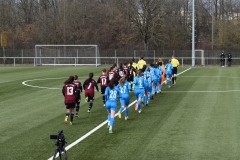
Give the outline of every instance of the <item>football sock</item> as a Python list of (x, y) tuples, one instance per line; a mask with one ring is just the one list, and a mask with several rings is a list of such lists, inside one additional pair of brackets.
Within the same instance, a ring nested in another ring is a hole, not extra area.
[(88, 110), (91, 110), (93, 105), (93, 104), (94, 103), (90, 102)]
[(128, 117), (129, 112), (129, 108), (127, 107), (125, 111), (125, 117)]
[(71, 123), (73, 121), (74, 113), (72, 111), (70, 118)]
[(78, 104), (76, 107), (76, 113), (80, 112), (79, 111), (80, 106)]
[(110, 113), (108, 113), (108, 123), (110, 126), (110, 120), (111, 116), (110, 118)]
[(69, 117), (70, 113), (68, 111), (66, 114), (66, 117)]
[(140, 106), (141, 102), (141, 101), (138, 100), (137, 105), (138, 103), (138, 110), (142, 109), (141, 108), (141, 104)]
[(122, 106), (119, 111), (121, 113), (123, 110)]
[(103, 104), (105, 104), (105, 95), (102, 96)]
[(110, 128), (113, 127), (115, 119), (114, 118), (110, 118)]

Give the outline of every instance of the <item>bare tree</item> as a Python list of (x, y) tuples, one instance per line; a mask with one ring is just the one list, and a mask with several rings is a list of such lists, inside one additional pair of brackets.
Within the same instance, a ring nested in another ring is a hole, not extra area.
[(137, 29), (144, 43), (144, 49), (147, 50), (149, 49), (149, 40), (150, 40), (154, 30), (153, 28), (155, 21), (158, 21), (159, 17), (160, 15), (161, 17), (161, 9), (163, 4), (163, 0), (128, 0), (124, 1), (119, 1), (118, 4), (121, 8), (120, 8), (125, 15), (133, 25), (131, 26)]

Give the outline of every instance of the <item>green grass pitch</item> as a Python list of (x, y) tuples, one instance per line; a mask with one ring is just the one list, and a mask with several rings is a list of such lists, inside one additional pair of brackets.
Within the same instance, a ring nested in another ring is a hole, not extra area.
[[(169, 89), (163, 85), (162, 93), (156, 95), (153, 101), (150, 101), (149, 107), (144, 107), (141, 114), (135, 111), (133, 105), (130, 109), (129, 116), (129, 120), (125, 121), (123, 115), (121, 119), (116, 117), (113, 134), (109, 134), (105, 125), (67, 151), (69, 160), (144, 160), (148, 159), (155, 160), (216, 160), (236, 160), (240, 159), (240, 88), (240, 75), (239, 68), (222, 68), (193, 68), (179, 75), (177, 79), (177, 84)], [(63, 81), (71, 75), (77, 74), (82, 83), (88, 76), (88, 72), (93, 72), (96, 81), (104, 67), (4, 67), (0, 67), (0, 141), (0, 151), (1, 159), (8, 160), (46, 160), (52, 157), (56, 148), (55, 141), (49, 138), (50, 135), (57, 134), (59, 130), (63, 130), (67, 142), (66, 147), (96, 127), (107, 119), (107, 113), (103, 105), (100, 93), (96, 92), (95, 99), (91, 113), (87, 113), (88, 104), (83, 101), (81, 103), (80, 113), (80, 118), (74, 118), (74, 126), (64, 124), (65, 108), (61, 91)], [(189, 68), (179, 68), (178, 73), (186, 70)], [(130, 101), (134, 101), (133, 93)], [(85, 94), (81, 94), (83, 100)]]

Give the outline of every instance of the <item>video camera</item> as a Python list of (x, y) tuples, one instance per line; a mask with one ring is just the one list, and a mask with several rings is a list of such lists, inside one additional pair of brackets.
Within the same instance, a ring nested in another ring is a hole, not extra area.
[(66, 143), (65, 137), (63, 133), (63, 130), (60, 130), (58, 133), (58, 135), (50, 135), (50, 139), (56, 139), (56, 144), (55, 144), (62, 152), (64, 149), (64, 147), (67, 142)]

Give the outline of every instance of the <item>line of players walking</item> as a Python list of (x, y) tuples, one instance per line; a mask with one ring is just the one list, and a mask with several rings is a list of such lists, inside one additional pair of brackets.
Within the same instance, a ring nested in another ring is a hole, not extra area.
[[(83, 85), (78, 80), (78, 75), (71, 76), (65, 81), (62, 89), (62, 93), (64, 97), (64, 102), (66, 106), (66, 115), (63, 123), (68, 123), (72, 126), (74, 117), (78, 117), (79, 115), (80, 104), (81, 98), (80, 94), (85, 90), (85, 101), (90, 103), (87, 112), (90, 113), (93, 106), (95, 89), (99, 92), (98, 83), (100, 84), (103, 104), (105, 106), (108, 113), (108, 125), (109, 133), (113, 133), (113, 128), (115, 120), (115, 115), (117, 112), (120, 119), (122, 116), (122, 112), (125, 111), (125, 120), (127, 120), (129, 116), (130, 92), (133, 92), (134, 96), (136, 99), (135, 109), (138, 113), (142, 112), (141, 104), (145, 106), (148, 106), (150, 100), (154, 100), (154, 95), (161, 92), (163, 84), (167, 84), (169, 89), (172, 84), (176, 84), (177, 68), (179, 64), (178, 60), (173, 56), (165, 66), (161, 58), (160, 57), (156, 63), (153, 62), (148, 66), (145, 61), (143, 56), (136, 64), (133, 58), (130, 63), (120, 63), (118, 68), (115, 63), (109, 70), (103, 69), (102, 72), (97, 81), (93, 80), (94, 74), (89, 72), (89, 78), (84, 81)], [(119, 110), (117, 106), (119, 98), (121, 106)], [(74, 115), (74, 109), (76, 108), (75, 113)]]

